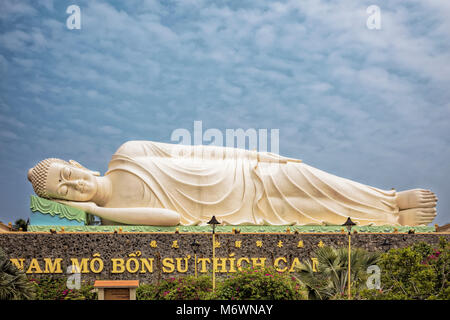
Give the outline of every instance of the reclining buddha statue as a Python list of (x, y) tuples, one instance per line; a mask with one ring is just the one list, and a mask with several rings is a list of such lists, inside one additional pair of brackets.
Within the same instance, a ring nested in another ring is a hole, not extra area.
[(130, 141), (123, 144), (112, 157), (105, 175), (89, 170), (74, 160), (66, 161), (53, 158), (45, 159), (29, 170), (28, 177), (37, 195), (77, 208), (101, 218), (103, 224), (151, 225), (164, 226), (205, 224), (214, 214), (222, 224), (235, 225), (340, 225), (349, 217), (359, 225), (406, 225), (413, 226), (430, 224), (435, 217), (437, 197), (430, 190), (416, 189), (399, 192), (392, 190), (386, 191), (333, 175), (312, 167), (299, 160), (283, 157), (273, 153), (252, 151), (234, 148), (198, 145), (191, 146), (144, 141)]

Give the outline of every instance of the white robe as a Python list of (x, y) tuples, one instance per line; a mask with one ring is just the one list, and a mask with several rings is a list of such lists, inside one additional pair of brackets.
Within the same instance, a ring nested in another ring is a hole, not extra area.
[(343, 224), (349, 216), (360, 225), (378, 225), (393, 224), (393, 217), (398, 215), (395, 190), (385, 191), (332, 175), (307, 165), (298, 160), (267, 153), (230, 148), (210, 146), (187, 146), (144, 141), (130, 141), (121, 146), (113, 156), (107, 174), (119, 169), (140, 177), (143, 183), (149, 207), (159, 207), (174, 210), (181, 215), (181, 225), (191, 225), (204, 224), (214, 215), (222, 224), (237, 225), (270, 225)]

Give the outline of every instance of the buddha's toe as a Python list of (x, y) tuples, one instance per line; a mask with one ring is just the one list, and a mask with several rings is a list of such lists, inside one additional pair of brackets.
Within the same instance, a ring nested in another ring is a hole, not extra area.
[(401, 210), (399, 213), (399, 218), (398, 222), (402, 225), (414, 226), (417, 225), (426, 225), (432, 222), (436, 216), (436, 208), (411, 208), (413, 209)]
[(421, 196), (421, 199), (426, 200), (432, 200), (437, 201), (437, 197), (434, 195), (424, 195), (426, 196)]
[(422, 193), (430, 195), (431, 195), (435, 194), (430, 190), (424, 189), (420, 189)]
[(420, 224), (428, 224), (432, 222), (436, 216), (436, 209), (434, 208), (423, 208), (418, 214), (417, 218), (417, 222)]
[(425, 208), (432, 208), (436, 206), (438, 200), (435, 194), (431, 192), (427, 193), (422, 193), (419, 200), (418, 207)]
[(436, 207), (437, 202), (434, 200), (422, 200), (420, 203), (420, 208), (432, 208)]
[(421, 208), (420, 211), (419, 211), (422, 216), (436, 216), (436, 208)]

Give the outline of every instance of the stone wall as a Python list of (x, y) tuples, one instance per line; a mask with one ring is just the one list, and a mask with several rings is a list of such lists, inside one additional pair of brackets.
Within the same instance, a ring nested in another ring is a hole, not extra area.
[[(0, 234), (0, 245), (10, 259), (16, 259), (24, 264), (24, 269), (28, 274), (38, 277), (43, 275), (47, 276), (51, 273), (56, 276), (64, 276), (72, 258), (76, 258), (81, 264), (82, 258), (88, 259), (86, 265), (87, 272), (82, 275), (82, 280), (109, 279), (138, 279), (142, 282), (149, 282), (182, 274), (195, 274), (194, 251), (191, 244), (196, 240), (200, 245), (197, 251), (197, 267), (199, 274), (206, 274), (212, 270), (211, 265), (205, 258), (212, 258), (212, 235), (203, 233), (114, 233), (17, 233)], [(342, 233), (322, 234), (299, 233), (267, 234), (268, 233), (238, 234), (220, 233), (215, 235), (217, 246), (215, 250), (215, 258), (225, 258), (217, 269), (228, 272), (237, 268), (239, 259), (240, 265), (245, 266), (264, 262), (266, 266), (272, 265), (276, 262), (279, 269), (286, 272), (299, 261), (310, 259), (313, 251), (323, 244), (335, 247), (348, 246), (348, 236)], [(445, 237), (450, 241), (450, 234), (429, 233), (425, 234), (379, 234), (360, 233), (352, 235), (352, 247), (360, 247), (372, 251), (386, 251), (391, 248), (405, 247), (421, 241), (436, 245), (440, 237)], [(54, 263), (56, 258), (60, 258), (61, 272), (56, 268), (51, 272), (52, 264), (46, 265), (45, 258), (51, 258), (50, 262)], [(112, 259), (124, 259), (117, 262), (114, 274)], [(148, 261), (146, 268), (141, 262), (141, 258)], [(104, 265), (100, 268), (99, 258)], [(219, 276), (226, 273), (219, 272)]]

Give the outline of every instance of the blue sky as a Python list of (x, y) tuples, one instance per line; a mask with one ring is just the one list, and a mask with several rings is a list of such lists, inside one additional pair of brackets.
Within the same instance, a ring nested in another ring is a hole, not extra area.
[[(185, 0), (175, 1), (20, 1), (2, 0), (0, 4), (0, 188), (0, 220), (6, 222), (28, 217), (31, 186), (26, 178), (27, 169), (46, 157), (73, 158), (93, 170), (105, 172), (111, 156), (123, 142), (136, 139), (169, 142), (172, 131), (178, 128), (193, 129), (194, 120), (202, 120), (204, 129), (280, 129), (280, 154), (301, 159), (306, 163), (331, 173), (383, 189), (428, 188), (439, 196), (437, 224), (450, 223), (450, 31), (450, 4), (449, 0), (367, 1), (348, 0), (242, 1)], [(68, 30), (66, 8), (73, 3), (81, 8), (81, 30)], [(381, 30), (368, 30), (366, 8), (373, 3), (381, 8)]]

